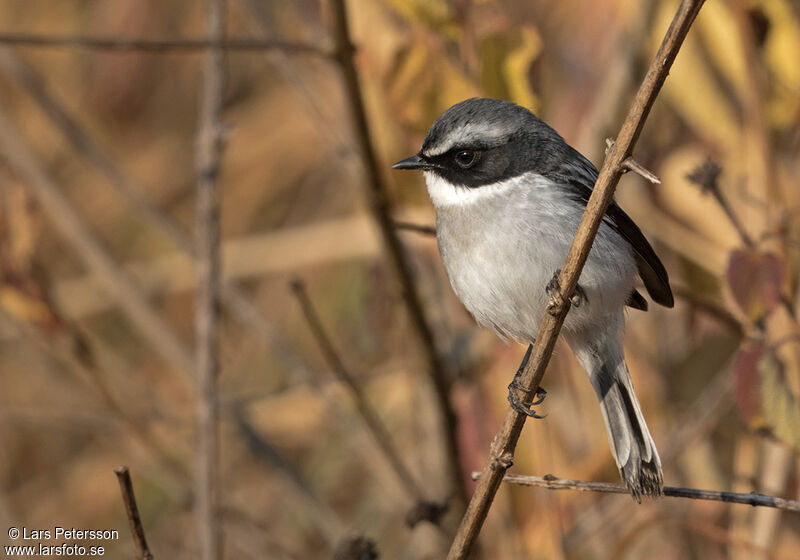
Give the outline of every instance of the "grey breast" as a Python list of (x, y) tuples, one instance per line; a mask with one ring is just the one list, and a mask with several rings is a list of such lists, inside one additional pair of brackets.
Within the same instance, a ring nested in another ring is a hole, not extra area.
[(549, 277), (545, 271), (551, 269), (555, 260), (537, 250), (536, 227), (539, 223), (516, 204), (512, 197), (483, 198), (480, 203), (463, 207), (446, 207), (437, 209), (437, 228), (440, 253), (454, 291), (479, 324), (492, 328), (502, 336), (523, 342), (531, 340), (535, 335), (546, 298), (544, 289)]

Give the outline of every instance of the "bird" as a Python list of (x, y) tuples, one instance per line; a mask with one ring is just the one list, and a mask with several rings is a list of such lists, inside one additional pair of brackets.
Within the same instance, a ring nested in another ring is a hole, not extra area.
[[(493, 329), (500, 338), (528, 345), (527, 360), (559, 271), (564, 262), (599, 173), (595, 166), (542, 120), (526, 108), (502, 99), (472, 98), (453, 105), (438, 117), (426, 134), (420, 152), (391, 166), (396, 170), (422, 170), (436, 214), (436, 233), (439, 251), (453, 291), (480, 326)], [(642, 412), (623, 353), (626, 306), (646, 311), (649, 303), (635, 286), (638, 275), (652, 301), (669, 308), (675, 305), (667, 271), (638, 226), (613, 200), (607, 208), (583, 269), (562, 328), (564, 338), (588, 376), (599, 401), (611, 450), (623, 481), (634, 498), (663, 495), (663, 476), (660, 458)], [(511, 382), (508, 398), (518, 410), (539, 418), (525, 403), (514, 402)]]

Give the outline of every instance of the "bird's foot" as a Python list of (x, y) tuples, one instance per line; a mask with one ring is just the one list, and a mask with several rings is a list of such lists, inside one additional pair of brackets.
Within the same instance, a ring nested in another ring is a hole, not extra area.
[(516, 393), (516, 391), (525, 389), (518, 383), (523, 371), (529, 360), (532, 350), (532, 345), (529, 345), (525, 355), (512, 381), (508, 386), (508, 400), (512, 408), (519, 413), (523, 414), (530, 417), (540, 419), (546, 416), (537, 414), (531, 407), (541, 404), (544, 400), (547, 393), (543, 388), (537, 387), (534, 400), (531, 402), (522, 402)]
[[(552, 315), (556, 314), (560, 306), (563, 297), (559, 280), (561, 269), (557, 269), (545, 289), (549, 299), (547, 306), (547, 311)], [(584, 303), (588, 303), (588, 298), (584, 290), (580, 285), (576, 285), (574, 292), (569, 299), (572, 306), (578, 308)]]

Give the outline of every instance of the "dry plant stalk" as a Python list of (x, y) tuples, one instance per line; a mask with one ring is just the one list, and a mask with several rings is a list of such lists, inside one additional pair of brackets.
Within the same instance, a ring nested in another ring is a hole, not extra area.
[(369, 403), (363, 390), (354, 377), (345, 366), (327, 335), (308, 295), (303, 282), (299, 279), (293, 281), (290, 286), (299, 303), (304, 316), (329, 366), (339, 381), (347, 387), (355, 402), (357, 410), (381, 450), (408, 494), (414, 501), (424, 501), (423, 493), (416, 481), (402, 461), (401, 454), (394, 445), (389, 431), (382, 422), (373, 408)]
[(327, 57), (333, 55), (328, 49), (316, 45), (272, 39), (242, 38), (220, 39), (169, 38), (159, 39), (112, 37), (92, 37), (73, 35), (44, 35), (7, 32), (0, 34), (0, 44), (16, 46), (43, 48), (79, 48), (93, 50), (126, 51), (139, 51), (157, 53), (195, 53), (200, 50), (249, 51), (261, 51), (278, 50), (289, 53), (306, 54)]
[(449, 473), (456, 500), (459, 504), (456, 509), (461, 509), (467, 500), (466, 482), (460, 466), (460, 454), (457, 433), (457, 418), (450, 400), (451, 382), (445, 365), (436, 348), (432, 329), (425, 314), (407, 259), (391, 218), (391, 206), (386, 185), (378, 161), (377, 155), (372, 142), (357, 71), (354, 62), (354, 49), (349, 30), (345, 0), (333, 0), (331, 4), (335, 26), (334, 30), (337, 58), (342, 72), (354, 122), (356, 137), (367, 175), (370, 207), (380, 229), (384, 243), (401, 287), (402, 295), (414, 328), (423, 344), (429, 371), (443, 423)]
[(134, 493), (131, 477), (127, 466), (119, 466), (114, 471), (118, 479), (126, 512), (129, 522), (132, 536), (136, 550), (136, 558), (139, 560), (153, 560), (153, 555), (148, 546), (138, 509)]
[[(539, 386), (570, 305), (569, 298), (573, 292), (603, 217), (622, 173), (630, 167), (631, 152), (640, 134), (647, 116), (665, 80), (682, 43), (704, 0), (683, 0), (640, 87), (614, 144), (610, 147), (558, 280), (560, 290), (556, 291), (544, 316), (528, 363), (518, 381), (523, 388), (523, 400), (528, 400)], [(474, 544), (505, 473), (513, 462), (513, 456), (526, 416), (509, 407), (502, 425), (492, 442), (487, 463), (463, 518), (447, 558), (453, 560), (466, 558)]]
[[(766, 507), (790, 511), (800, 512), (800, 501), (787, 499), (756, 493), (744, 493), (664, 486), (664, 496), (750, 505), (754, 507)], [(542, 477), (526, 475), (506, 474), (503, 479), (504, 482), (522, 486), (547, 488), (554, 490), (575, 490), (585, 492), (591, 492), (621, 494), (629, 494), (629, 490), (622, 484), (564, 479), (549, 475)], [(475, 472), (471, 475), (476, 479), (481, 478), (481, 473)]]
[(103, 291), (117, 302), (121, 309), (142, 334), (172, 366), (188, 374), (194, 369), (191, 354), (184, 344), (148, 301), (147, 297), (129, 275), (119, 267), (107, 250), (93, 235), (67, 198), (54, 177), (41, 162), (11, 121), (0, 107), (0, 145), (6, 162), (24, 181), (25, 186), (33, 195), (60, 235), (72, 246), (87, 268), (94, 275)]
[(339, 381), (349, 389), (357, 410), (369, 432), (408, 495), (415, 503), (406, 516), (406, 525), (412, 528), (422, 521), (427, 521), (437, 526), (448, 509), (448, 500), (437, 502), (427, 500), (423, 491), (403, 461), (402, 454), (394, 444), (391, 434), (369, 402), (364, 391), (356, 379), (345, 366), (326, 332), (301, 280), (297, 279), (291, 283), (291, 288), (300, 305), (307, 323), (330, 368)]
[[(197, 382), (199, 387), (197, 409), (197, 453), (196, 508), (198, 535), (201, 560), (216, 560), (221, 558), (222, 549), (219, 510), (218, 464), (219, 460), (219, 404), (217, 398), (217, 384), (219, 369), (219, 344), (217, 331), (220, 306), (220, 240), (219, 207), (216, 179), (219, 173), (222, 145), (222, 126), (220, 121), (225, 81), (224, 54), (218, 46), (205, 52), (200, 111), (196, 144), (196, 169), (197, 175), (196, 196), (197, 282), (195, 313)], [(207, 31), (210, 41), (218, 43), (225, 36), (225, 0), (208, 0)]]
[[(31, 66), (22, 60), (9, 48), (0, 48), (0, 67), (21, 86), (38, 105), (54, 125), (71, 144), (75, 151), (87, 159), (108, 181), (110, 186), (122, 197), (127, 200), (136, 211), (178, 249), (180, 253), (191, 257), (191, 264), (178, 257), (174, 261), (184, 263), (187, 270), (172, 270), (163, 274), (171, 279), (186, 278), (188, 283), (182, 287), (195, 287), (194, 261), (196, 256), (195, 240), (142, 194), (142, 189), (115, 163), (114, 159), (69, 112), (48, 89), (44, 82)], [(258, 335), (258, 340), (271, 344), (275, 355), (289, 372), (303, 370), (302, 361), (283, 340), (281, 333), (234, 281), (237, 272), (235, 259), (227, 264), (233, 265), (230, 277), (221, 284), (221, 295), (225, 308), (244, 326)], [(95, 310), (112, 303), (96, 298), (96, 291), (86, 284), (83, 295), (72, 296), (57, 300), (62, 311), (68, 312), (72, 304), (91, 301)], [(254, 253), (261, 255), (274, 252), (270, 248), (250, 246)], [(146, 290), (150, 286), (134, 273), (134, 277)], [(292, 269), (292, 263), (276, 256), (276, 260)], [(155, 283), (162, 287), (167, 285), (162, 278)], [(253, 258), (241, 257), (239, 261), (253, 262)], [(178, 283), (171, 283), (174, 288), (178, 289)], [(56, 295), (60, 291), (56, 285)]]

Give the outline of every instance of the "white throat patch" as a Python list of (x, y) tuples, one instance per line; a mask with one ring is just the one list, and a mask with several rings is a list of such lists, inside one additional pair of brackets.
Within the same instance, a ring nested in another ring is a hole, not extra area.
[(505, 195), (512, 191), (523, 187), (527, 189), (544, 188), (552, 187), (553, 182), (539, 174), (530, 172), (505, 180), (474, 188), (452, 184), (437, 174), (427, 170), (424, 174), (430, 197), (435, 207), (466, 206), (474, 204), (484, 199)]

